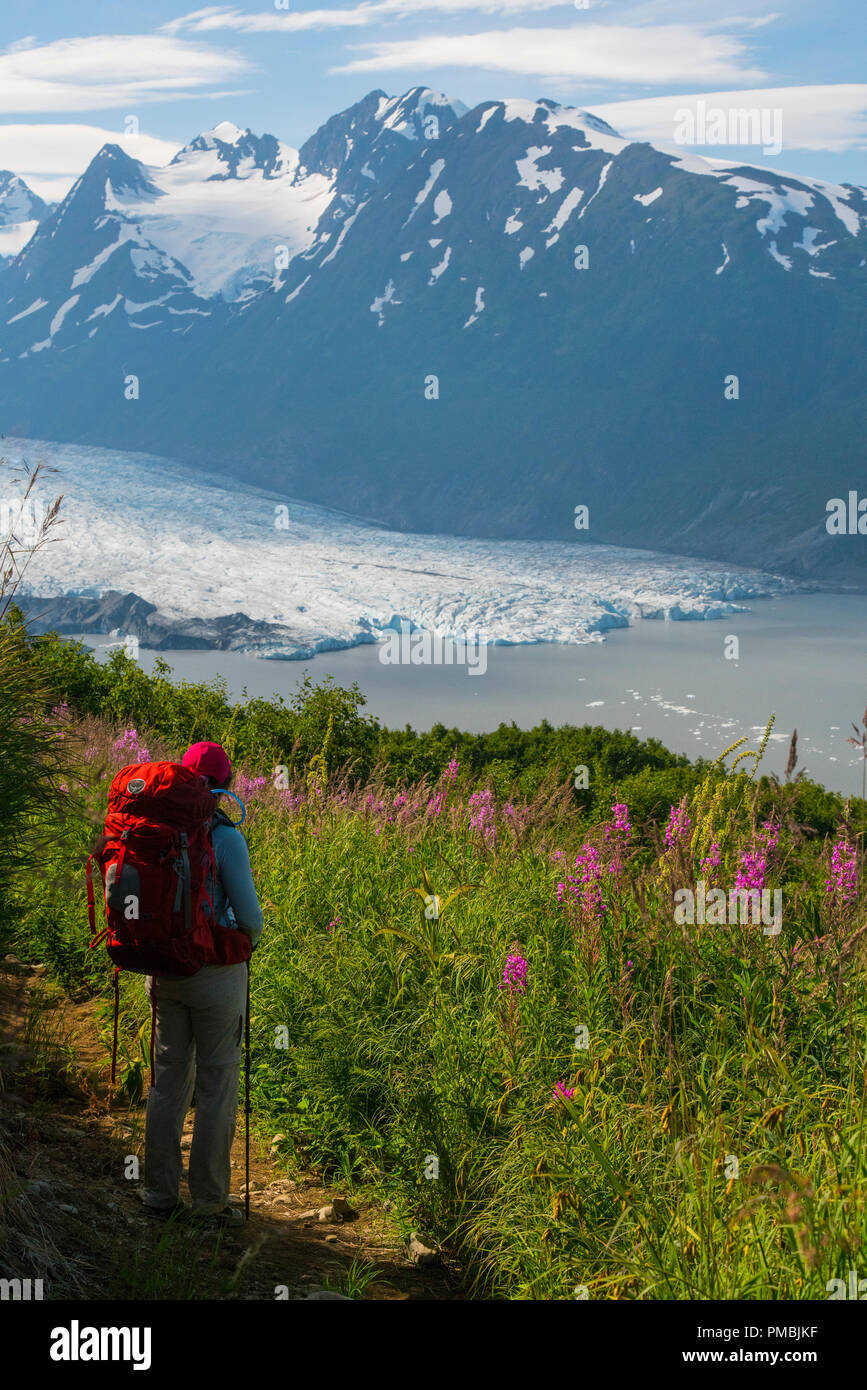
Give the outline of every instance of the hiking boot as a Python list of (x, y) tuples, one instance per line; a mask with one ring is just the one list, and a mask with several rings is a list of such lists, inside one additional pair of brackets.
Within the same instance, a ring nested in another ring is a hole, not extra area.
[(153, 1218), (162, 1220), (181, 1219), (190, 1209), (187, 1203), (180, 1201), (169, 1207), (162, 1207), (146, 1203), (142, 1204), (145, 1213)]
[(241, 1208), (227, 1204), (223, 1209), (216, 1212), (200, 1211), (193, 1207), (188, 1209), (187, 1219), (198, 1225), (208, 1228), (225, 1228), (240, 1227), (244, 1225), (244, 1214)]

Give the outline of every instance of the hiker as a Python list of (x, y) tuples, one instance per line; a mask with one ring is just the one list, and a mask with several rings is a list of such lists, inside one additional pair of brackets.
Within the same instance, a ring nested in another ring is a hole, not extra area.
[[(155, 1006), (154, 1079), (146, 1104), (144, 1208), (155, 1216), (165, 1217), (190, 1211), (179, 1199), (183, 1122), (195, 1091), (195, 1119), (189, 1161), (189, 1185), (193, 1214), (209, 1224), (235, 1226), (243, 1223), (241, 1208), (229, 1206), (231, 1147), (235, 1132), (240, 1068), (246, 1016), (248, 962), (243, 960), (233, 964), (206, 964), (189, 976), (161, 973), (145, 978), (148, 997)], [(248, 934), (254, 950), (263, 930), (263, 919), (252, 877), (246, 840), (220, 810), (210, 823), (217, 875), (213, 901), (218, 924)], [(231, 762), (221, 745), (202, 741), (189, 747), (182, 758), (183, 766), (201, 775), (210, 789), (228, 789), (232, 773)]]

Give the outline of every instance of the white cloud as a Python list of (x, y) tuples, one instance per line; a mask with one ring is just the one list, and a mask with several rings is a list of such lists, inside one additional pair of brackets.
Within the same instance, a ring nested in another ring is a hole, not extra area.
[(775, 109), (782, 110), (782, 137), (784, 149), (815, 150), (834, 152), (867, 148), (867, 84), (837, 84), (707, 92), (697, 94), (660, 97), (592, 105), (592, 110), (628, 138), (673, 145), (677, 109), (693, 108), (700, 99), (707, 107)]
[(113, 108), (135, 112), (138, 106), (149, 102), (219, 95), (201, 90), (249, 69), (247, 59), (197, 43), (160, 34), (70, 38), (44, 44), (14, 45), (0, 54), (0, 111), (25, 113), (91, 110)]
[(0, 124), (0, 168), (7, 168), (20, 175), (35, 192), (48, 201), (57, 201), (63, 197), (99, 149), (106, 143), (117, 143), (132, 157), (149, 164), (160, 165), (168, 163), (181, 145), (177, 143), (142, 134), (133, 136), (92, 124)]
[(352, 27), (364, 27), (384, 18), (406, 16), (433, 11), (446, 15), (473, 11), (486, 13), (509, 14), (545, 11), (557, 8), (573, 8), (573, 0), (364, 0), (361, 4), (343, 8), (320, 8), (289, 13), (264, 10), (258, 12), (245, 12), (229, 6), (214, 6), (194, 11), (161, 26), (162, 32), (173, 34), (183, 30), (202, 33), (223, 30), (251, 33), (262, 32), (294, 32)]
[(708, 33), (690, 24), (651, 27), (581, 24), (566, 28), (519, 28), (459, 35), (430, 35), (406, 40), (386, 41), (356, 46), (370, 55), (331, 69), (336, 73), (396, 70), (418, 70), (445, 67), (468, 67), (564, 79), (572, 78), (608, 82), (638, 82), (650, 84), (760, 80), (768, 75), (760, 69), (742, 66), (746, 46), (734, 36)]
[[(719, 0), (635, 0), (635, 2), (617, 6), (618, 10), (625, 9), (628, 22), (657, 22), (683, 19), (707, 27), (761, 28), (785, 16), (778, 10), (774, 12), (768, 8), (767, 0), (737, 0), (739, 12), (733, 15), (722, 14)], [(791, 19), (791, 0), (787, 0), (786, 18)], [(813, 0), (800, 0), (803, 9), (813, 4)]]

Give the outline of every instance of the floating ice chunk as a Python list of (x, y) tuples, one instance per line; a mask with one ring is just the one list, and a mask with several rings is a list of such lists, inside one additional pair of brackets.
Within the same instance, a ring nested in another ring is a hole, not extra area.
[(722, 249), (724, 256), (724, 261), (715, 269), (715, 274), (720, 275), (730, 262), (730, 257), (725, 243), (722, 243)]
[(534, 249), (529, 246), (525, 246), (521, 251), (519, 255), (520, 268), (523, 270), (524, 267), (533, 256), (534, 254)]

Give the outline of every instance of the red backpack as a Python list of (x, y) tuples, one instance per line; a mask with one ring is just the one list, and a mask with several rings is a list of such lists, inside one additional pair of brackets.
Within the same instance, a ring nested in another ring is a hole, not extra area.
[[(122, 767), (111, 783), (104, 833), (97, 849), (88, 859), (86, 872), (89, 917), (92, 933), (96, 931), (91, 860), (96, 859), (102, 873), (107, 926), (89, 942), (92, 948), (105, 938), (107, 952), (115, 964), (115, 1046), (117, 1033), (118, 975), (122, 969), (153, 975), (191, 976), (206, 964), (234, 964), (249, 959), (251, 946), (248, 934), (216, 923), (212, 894), (217, 881), (210, 823), (217, 810), (215, 798), (200, 775), (176, 762), (149, 762)], [(115, 1076), (115, 1058), (113, 1054), (112, 1082)]]

